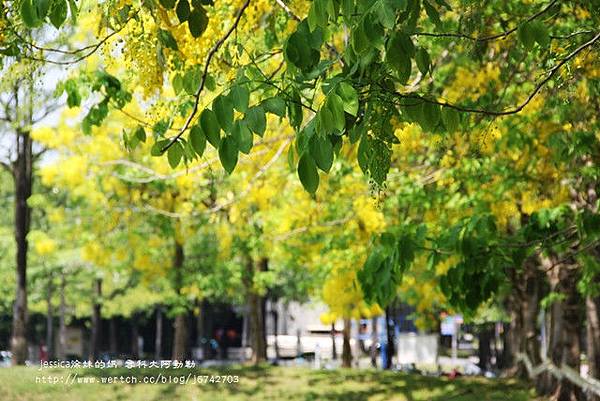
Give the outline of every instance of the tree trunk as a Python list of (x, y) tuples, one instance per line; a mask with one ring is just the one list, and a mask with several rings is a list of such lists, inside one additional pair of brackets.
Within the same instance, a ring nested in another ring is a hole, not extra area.
[(344, 322), (343, 331), (343, 338), (342, 361), (342, 367), (350, 368), (352, 363), (352, 355), (350, 343), (351, 320), (345, 317), (343, 321)]
[(378, 341), (377, 322), (378, 318), (373, 316), (372, 321), (371, 344), (370, 350), (371, 366), (374, 368), (378, 367), (377, 366), (377, 345)]
[(46, 331), (46, 344), (48, 356), (48, 360), (52, 360), (54, 357), (54, 332), (53, 309), (52, 303), (53, 289), (53, 276), (51, 273), (48, 280), (47, 295), (47, 308)]
[(335, 322), (331, 324), (331, 331), (332, 351), (332, 360), (337, 360), (337, 354), (336, 339), (336, 335)]
[[(189, 343), (188, 339), (189, 335), (188, 330), (187, 313), (186, 311), (182, 311), (175, 317), (174, 328), (175, 329), (173, 343), (172, 359), (180, 361), (187, 359), (189, 352), (188, 353)], [(183, 286), (183, 271), (184, 253), (183, 246), (176, 241), (175, 244), (175, 251), (173, 265), (175, 276), (175, 288), (179, 296), (180, 291)]]
[(395, 340), (394, 325), (391, 316), (390, 307), (388, 306), (385, 310), (386, 329), (387, 341), (386, 363), (385, 364), (384, 369), (391, 369), (393, 362), (393, 357), (395, 350), (395, 345), (394, 347)]
[(254, 281), (255, 269), (259, 272), (268, 270), (268, 258), (262, 258), (255, 267), (253, 259), (248, 256), (246, 263), (246, 269), (244, 283), (247, 292), (249, 315), (250, 343), (252, 350), (252, 355), (251, 362), (256, 365), (267, 360), (266, 349), (265, 319), (264, 314), (264, 297), (257, 293), (254, 287)]
[(162, 355), (162, 344), (163, 322), (163, 318), (162, 309), (159, 305), (156, 310), (156, 326), (155, 349), (155, 353), (154, 360), (160, 360)]
[[(586, 331), (588, 367), (589, 376), (598, 380), (600, 379), (600, 297), (596, 297), (586, 296)], [(600, 401), (600, 396), (590, 394), (588, 397), (588, 401)]]
[(95, 361), (98, 359), (99, 353), (100, 331), (101, 329), (101, 307), (102, 285), (102, 279), (95, 279), (93, 284), (94, 288), (93, 306), (91, 328), (91, 336), (89, 358), (90, 361)]
[(27, 332), (28, 320), (27, 297), (27, 280), (26, 276), (28, 244), (27, 238), (30, 228), (31, 209), (26, 202), (32, 193), (32, 169), (33, 165), (32, 142), (28, 131), (17, 130), (17, 157), (13, 167), (13, 173), (15, 189), (14, 230), (16, 246), (16, 291), (14, 304), (11, 343), (12, 361), (13, 365), (23, 365), (27, 358)]
[(493, 332), (490, 328), (490, 323), (485, 323), (480, 326), (478, 335), (479, 339), (478, 355), (479, 359), (479, 365), (480, 369), (484, 372), (490, 370), (491, 366), (491, 341), (493, 337)]
[(132, 317), (132, 328), (131, 332), (132, 350), (132, 356), (135, 360), (140, 358), (141, 351), (139, 347), (139, 326), (138, 322), (139, 314), (134, 313)]
[(113, 316), (110, 320), (109, 325), (109, 348), (110, 352), (114, 354), (117, 353), (117, 326), (116, 317)]
[[(556, 264), (557, 257), (554, 256), (543, 260), (550, 284), (551, 290), (563, 297), (554, 301), (551, 306), (550, 315), (550, 334), (548, 351), (551, 362), (558, 367), (567, 366), (579, 372), (580, 368), (580, 358), (581, 350), (580, 337), (583, 319), (582, 302), (581, 297), (577, 288), (578, 276), (578, 270), (574, 266), (563, 264)], [(583, 399), (583, 391), (566, 379), (558, 380), (546, 374), (540, 376), (537, 386), (539, 393), (543, 395), (552, 395), (552, 399), (558, 401), (577, 401)]]
[(64, 272), (61, 272), (60, 296), (59, 317), (59, 339), (57, 357), (60, 361), (65, 359), (66, 343), (66, 299), (65, 295), (66, 279)]
[(279, 315), (277, 310), (272, 310), (273, 322), (274, 347), (276, 361), (280, 359), (279, 351), (278, 338), (278, 327)]

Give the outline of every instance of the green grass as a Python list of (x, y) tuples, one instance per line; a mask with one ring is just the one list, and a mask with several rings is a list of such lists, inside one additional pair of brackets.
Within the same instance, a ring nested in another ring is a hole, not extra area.
[(342, 370), (320, 371), (296, 368), (258, 367), (234, 367), (223, 370), (176, 370), (174, 376), (193, 374), (204, 375), (239, 375), (239, 384), (135, 384), (75, 384), (69, 385), (36, 383), (36, 377), (42, 374), (66, 378), (69, 373), (77, 372), (79, 376), (98, 381), (112, 375), (132, 375), (141, 380), (145, 376), (156, 376), (160, 370), (131, 370), (123, 369), (101, 370), (69, 370), (51, 369), (40, 372), (35, 368), (0, 368), (0, 400), (7, 401), (181, 401), (250, 401), (270, 400), (285, 401), (469, 401), (514, 401), (537, 400), (532, 391), (522, 383), (507, 379), (459, 378), (454, 380), (371, 370)]

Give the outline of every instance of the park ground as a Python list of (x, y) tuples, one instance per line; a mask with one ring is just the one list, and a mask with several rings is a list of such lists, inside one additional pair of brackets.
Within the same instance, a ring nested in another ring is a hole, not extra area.
[(36, 383), (36, 376), (42, 375), (67, 378), (75, 372), (81, 377), (99, 379), (114, 376), (133, 376), (140, 378), (146, 375), (155, 375), (166, 370), (152, 370), (139, 371), (123, 369), (81, 370), (51, 369), (40, 371), (33, 367), (0, 368), (0, 400), (7, 401), (126, 401), (202, 401), (206, 400), (215, 401), (277, 400), (290, 401), (486, 401), (541, 401), (527, 385), (512, 379), (489, 379), (469, 377), (462, 377), (452, 380), (445, 377), (431, 377), (393, 372), (386, 372), (371, 370), (313, 370), (301, 368), (261, 367), (231, 367), (226, 370), (179, 370), (174, 376), (191, 373), (197, 375), (230, 375), (239, 377), (239, 384), (212, 383), (200, 384), (117, 384), (85, 383), (68, 385)]

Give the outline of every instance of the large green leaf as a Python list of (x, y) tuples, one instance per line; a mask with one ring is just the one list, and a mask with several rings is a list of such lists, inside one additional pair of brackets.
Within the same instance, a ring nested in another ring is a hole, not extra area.
[(266, 116), (263, 107), (259, 106), (255, 106), (247, 110), (245, 114), (244, 120), (245, 120), (249, 129), (258, 135), (262, 137), (266, 129)]
[(191, 128), (189, 136), (189, 141), (196, 154), (201, 157), (205, 151), (207, 139), (202, 129), (199, 125), (196, 125)]
[(321, 170), (325, 172), (329, 172), (331, 168), (333, 161), (334, 153), (332, 144), (330, 140), (326, 137), (318, 135), (314, 135), (309, 142), (309, 146), (310, 154), (313, 158), (317, 165)]
[(41, 22), (37, 16), (37, 10), (33, 5), (31, 0), (23, 0), (20, 7), (20, 15), (22, 20), (27, 27), (32, 28), (39, 26)]
[(200, 7), (201, 8), (196, 8), (189, 14), (187, 22), (189, 30), (193, 37), (197, 38), (201, 36), (205, 32), (208, 25), (208, 17), (204, 8)]
[(336, 93), (339, 95), (343, 102), (343, 107), (344, 111), (353, 116), (357, 116), (359, 107), (358, 94), (353, 86), (346, 82), (342, 82), (337, 86)]
[(249, 102), (250, 94), (248, 87), (245, 85), (235, 85), (231, 90), (230, 97), (236, 110), (243, 113), (247, 112)]
[(190, 9), (190, 5), (188, 1), (189, 0), (179, 0), (177, 4), (176, 11), (177, 16), (180, 23), (182, 23), (186, 21), (188, 21), (191, 10)]
[(319, 184), (319, 177), (316, 164), (311, 155), (306, 151), (300, 158), (298, 165), (298, 175), (301, 182), (306, 191), (312, 194), (314, 194), (318, 188)]
[(233, 105), (229, 97), (221, 95), (214, 99), (212, 104), (212, 108), (222, 129), (226, 132), (230, 132), (233, 124)]
[(218, 149), (221, 141), (220, 134), (221, 129), (219, 123), (215, 114), (212, 110), (208, 109), (204, 109), (200, 117), (200, 124), (205, 135), (208, 141), (214, 148)]
[(233, 136), (229, 135), (224, 138), (219, 149), (219, 157), (222, 165), (227, 172), (231, 174), (235, 168), (238, 160), (238, 147), (237, 140)]
[(246, 122), (243, 120), (237, 120), (234, 124), (232, 131), (232, 136), (236, 138), (238, 145), (239, 151), (248, 155), (253, 146), (253, 134), (248, 127)]
[(43, 20), (46, 17), (51, 5), (52, 1), (50, 0), (35, 0), (35, 5), (37, 17), (39, 20)]
[(50, 13), (49, 17), (52, 24), (56, 29), (60, 28), (67, 18), (67, 8), (68, 8), (66, 0), (54, 0), (50, 9)]
[(414, 45), (409, 36), (401, 32), (396, 32), (390, 39), (386, 48), (386, 61), (397, 74), (400, 83), (405, 84), (410, 77), (411, 71), (411, 59), (415, 53)]
[(178, 142), (176, 142), (168, 149), (167, 154), (167, 156), (169, 164), (172, 168), (176, 168), (179, 164), (181, 160), (183, 153), (183, 149), (182, 145)]

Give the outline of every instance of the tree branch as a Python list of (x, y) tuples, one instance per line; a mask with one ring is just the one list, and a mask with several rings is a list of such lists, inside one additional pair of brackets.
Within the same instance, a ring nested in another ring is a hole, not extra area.
[(484, 36), (472, 36), (461, 33), (453, 33), (451, 32), (445, 33), (415, 32), (410, 35), (413, 36), (446, 37), (444, 38), (450, 37), (470, 40), (478, 42), (485, 42), (507, 37), (518, 30), (519, 27), (524, 24), (532, 21), (545, 13), (556, 4), (558, 3), (558, 0), (553, 0), (545, 7), (518, 24), (511, 29), (495, 34)]
[(406, 94), (395, 92), (393, 93), (401, 98), (412, 99), (430, 103), (464, 112), (494, 116), (502, 116), (516, 114), (522, 111), (533, 99), (540, 91), (556, 74), (562, 67), (581, 52), (597, 43), (600, 39), (600, 31), (593, 38), (579, 46), (548, 71), (545, 78), (539, 82), (527, 98), (520, 104), (512, 109), (502, 110), (489, 110), (467, 107), (427, 98), (417, 94), (411, 93)]
[(210, 64), (213, 58), (217, 52), (230, 36), (236, 29), (245, 11), (250, 4), (250, 0), (246, 0), (238, 12), (233, 24), (221, 38), (216, 42), (208, 53), (200, 83), (194, 97), (194, 106), (186, 121), (179, 131), (161, 151), (163, 153), (171, 147), (184, 133), (189, 127), (193, 119), (196, 115), (198, 111), (200, 96), (205, 86)]

